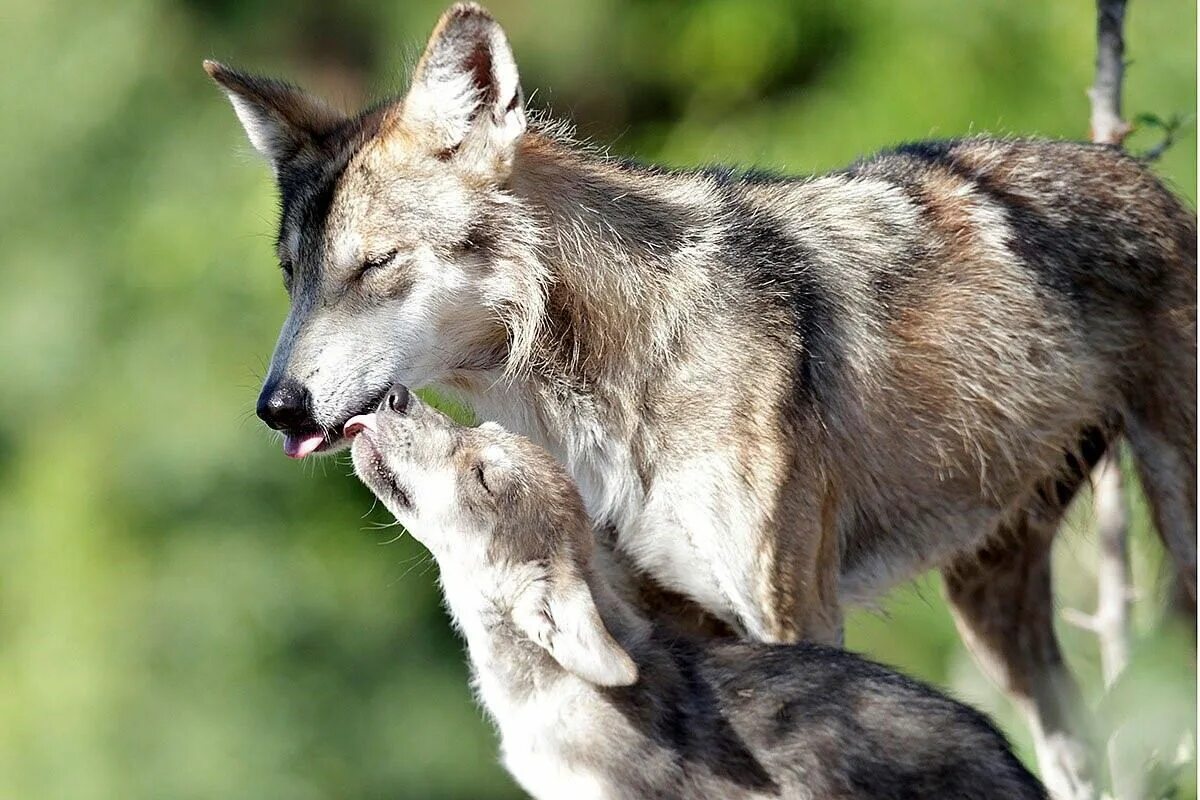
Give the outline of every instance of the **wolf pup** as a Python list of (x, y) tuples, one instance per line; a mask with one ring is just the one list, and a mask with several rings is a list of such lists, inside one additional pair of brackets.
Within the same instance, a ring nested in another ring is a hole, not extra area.
[(780, 645), (692, 638), (657, 626), (617, 597), (592, 564), (593, 528), (573, 482), (549, 452), (491, 423), (464, 429), (397, 384), (375, 412), (347, 422), (356, 473), (410, 532), (429, 548), (439, 565), (446, 605), (468, 644), (478, 696), (500, 730), (504, 764), (527, 792), (538, 798), (922, 798), (1023, 800), (1046, 796), (984, 716), (912, 680), (846, 652), (814, 644)]
[(1164, 543), (1194, 597), (1196, 554), (1196, 220), (1147, 168), (1113, 148), (1037, 140), (976, 138), (902, 146), (825, 176), (793, 178), (723, 170), (675, 171), (606, 158), (527, 114), (512, 52), (499, 25), (478, 5), (453, 6), (438, 23), (405, 97), (350, 117), (292, 86), (207, 63), (255, 146), (272, 164), (283, 199), (277, 251), (291, 302), (257, 408), (295, 458), (343, 447), (342, 424), (374, 406), (395, 381), (458, 393), (479, 415), (534, 438), (567, 464), (594, 521), (617, 532), (618, 553), (662, 587), (685, 595), (753, 640), (839, 640), (843, 604), (868, 601), (932, 566), (942, 569), (958, 624), (986, 669), (1015, 696), (1031, 722), (1043, 771), (1058, 797), (1090, 797), (1082, 742), (1072, 733), (1077, 691), (1054, 638), (1049, 554), (1058, 521), (1091, 467), (1119, 434), (1130, 443)]

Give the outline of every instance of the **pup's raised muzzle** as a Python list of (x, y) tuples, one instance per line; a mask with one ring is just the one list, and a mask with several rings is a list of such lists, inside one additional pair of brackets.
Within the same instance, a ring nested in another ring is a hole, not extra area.
[(356, 416), (347, 421), (343, 428), (343, 435), (350, 440), (363, 431), (376, 431), (377, 416), (381, 414), (393, 414), (406, 416), (413, 405), (413, 399), (408, 388), (402, 384), (394, 384), (380, 402), (375, 412)]

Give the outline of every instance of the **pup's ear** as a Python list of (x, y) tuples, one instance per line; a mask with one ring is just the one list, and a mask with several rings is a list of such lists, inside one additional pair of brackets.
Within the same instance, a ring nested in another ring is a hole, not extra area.
[(562, 584), (539, 584), (528, 589), (513, 611), (515, 623), (535, 642), (546, 650), (563, 667), (580, 678), (599, 686), (627, 686), (637, 682), (637, 667), (627, 652), (614, 640), (605, 627), (596, 608), (590, 591), (582, 580), (570, 580)]
[(473, 161), (470, 165), (500, 171), (509, 167), (516, 142), (526, 129), (526, 118), (515, 60), (502, 28), (486, 10), (472, 3), (458, 3), (444, 13), (433, 33), (416, 70), (411, 89), (404, 101), (403, 116), (408, 126), (429, 136), (432, 149), (442, 157)]
[(291, 158), (318, 135), (329, 131), (345, 121), (346, 116), (319, 99), (292, 85), (276, 80), (254, 76), (234, 70), (214, 61), (205, 60), (204, 69), (227, 95), (251, 142), (258, 152), (269, 161), (277, 173), (279, 165)]

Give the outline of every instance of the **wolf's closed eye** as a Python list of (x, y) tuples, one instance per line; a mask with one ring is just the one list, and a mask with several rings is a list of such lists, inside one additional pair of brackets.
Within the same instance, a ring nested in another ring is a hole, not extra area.
[(362, 264), (359, 271), (360, 276), (372, 270), (384, 267), (392, 263), (398, 255), (398, 250), (394, 249), (383, 254), (366, 259)]

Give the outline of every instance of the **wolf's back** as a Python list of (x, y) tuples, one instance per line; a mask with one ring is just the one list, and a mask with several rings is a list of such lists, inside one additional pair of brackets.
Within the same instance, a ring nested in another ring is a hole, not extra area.
[[(876, 337), (919, 336), (932, 314), (971, 314), (981, 295), (993, 297), (992, 309), (1008, 319), (980, 319), (981, 324), (1036, 322), (1013, 315), (1033, 311), (1031, 298), (1041, 302), (1036, 314), (1086, 332), (1098, 354), (1117, 358), (1166, 316), (1194, 328), (1196, 277), (1196, 216), (1146, 166), (1116, 148), (1071, 142), (984, 138), (917, 143), (886, 151), (834, 173), (802, 181), (742, 182), (725, 263), (746, 275), (755, 294), (774, 299), (788, 295), (799, 341), (824, 364), (870, 359)], [(819, 354), (822, 349), (855, 348), (860, 352)], [(1023, 306), (1005, 312), (1008, 301)]]
[(975, 138), (963, 140), (906, 145), (850, 167), (845, 174), (890, 181), (903, 188), (921, 206), (931, 230), (950, 238), (962, 233), (954, 198), (975, 195), (999, 210), (995, 232), (1045, 289), (1062, 293), (1079, 303), (1081, 313), (1092, 313), (1102, 308), (1155, 305), (1165, 289), (1191, 295), (1195, 284), (1196, 216), (1141, 163), (1115, 147), (1051, 140)]

